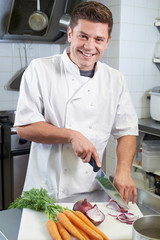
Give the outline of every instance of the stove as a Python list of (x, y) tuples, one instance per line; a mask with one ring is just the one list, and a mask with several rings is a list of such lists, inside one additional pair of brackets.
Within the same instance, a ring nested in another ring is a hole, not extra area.
[(27, 140), (19, 138), (15, 127), (13, 127), (15, 116), (15, 111), (4, 111), (0, 113), (0, 135), (1, 137), (0, 146), (1, 164), (0, 188), (2, 199), (0, 199), (0, 209), (7, 209), (10, 203), (12, 202), (21, 195), (23, 188), (28, 162), (31, 142)]

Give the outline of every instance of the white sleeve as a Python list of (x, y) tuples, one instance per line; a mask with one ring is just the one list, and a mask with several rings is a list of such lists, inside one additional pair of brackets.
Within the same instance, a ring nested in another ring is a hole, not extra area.
[(119, 97), (119, 101), (118, 104), (115, 118), (111, 133), (115, 139), (117, 139), (123, 136), (130, 135), (138, 135), (138, 120), (134, 107), (132, 103), (131, 97), (125, 80), (122, 74), (121, 76), (122, 84), (122, 88), (121, 93)]
[(29, 124), (41, 121), (45, 121), (43, 114), (43, 100), (41, 94), (40, 84), (38, 80), (38, 75), (35, 66), (34, 61), (34, 59), (25, 71), (22, 77), (22, 79), (20, 89), (20, 93), (17, 107), (14, 126), (20, 126)]

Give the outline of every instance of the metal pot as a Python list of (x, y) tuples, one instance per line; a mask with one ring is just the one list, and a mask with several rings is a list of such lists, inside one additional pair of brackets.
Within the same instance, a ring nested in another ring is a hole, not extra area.
[(147, 215), (145, 216), (140, 218), (136, 220), (133, 224), (132, 239), (135, 240), (160, 240), (160, 215)]
[(156, 86), (158, 87), (154, 87), (150, 93), (149, 93), (151, 97), (150, 104), (150, 112), (152, 119), (157, 120), (155, 121), (160, 121), (160, 108), (158, 107), (160, 104), (160, 86)]
[(35, 31), (41, 31), (47, 27), (48, 23), (48, 18), (46, 14), (44, 12), (40, 11), (40, 0), (37, 0), (37, 11), (33, 12), (30, 16), (28, 22), (31, 29)]

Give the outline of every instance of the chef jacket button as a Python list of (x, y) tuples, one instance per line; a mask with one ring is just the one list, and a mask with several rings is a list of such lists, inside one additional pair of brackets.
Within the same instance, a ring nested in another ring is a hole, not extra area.
[(90, 92), (90, 89), (88, 89), (88, 92)]
[(72, 79), (73, 82), (75, 79)]
[(92, 129), (92, 126), (89, 126), (90, 129)]
[(90, 106), (93, 107), (94, 105), (95, 104), (91, 103)]
[(67, 169), (64, 169), (64, 172), (67, 172)]

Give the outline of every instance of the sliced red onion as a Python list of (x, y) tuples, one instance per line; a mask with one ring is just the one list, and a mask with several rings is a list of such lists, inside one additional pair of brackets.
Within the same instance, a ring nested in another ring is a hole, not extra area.
[(118, 215), (108, 213), (108, 215), (109, 215), (116, 218), (118, 220), (123, 223), (129, 224), (133, 224), (133, 222), (140, 216), (137, 216), (132, 213), (131, 213), (124, 209), (119, 206), (115, 201), (112, 200), (107, 204), (107, 208), (108, 207), (113, 210), (119, 212), (121, 212), (121, 214), (116, 214)]
[(120, 207), (116, 202), (112, 200), (113, 201), (109, 201), (109, 204), (108, 202), (106, 206), (113, 210), (118, 211), (116, 212), (121, 212), (121, 208)]

